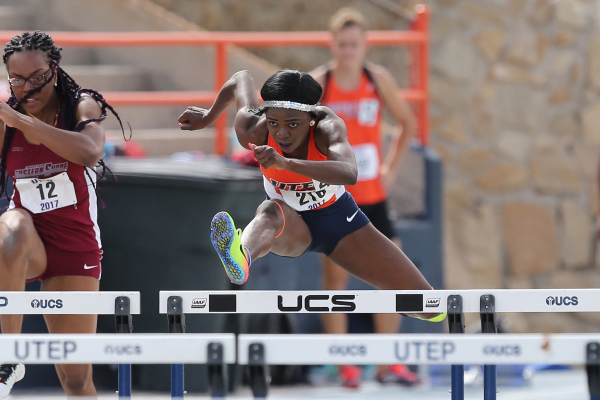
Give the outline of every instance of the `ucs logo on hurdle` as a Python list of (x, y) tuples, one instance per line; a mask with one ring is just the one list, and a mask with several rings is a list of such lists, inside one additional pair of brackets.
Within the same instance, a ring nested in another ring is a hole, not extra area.
[(578, 297), (576, 296), (548, 296), (546, 299), (546, 304), (550, 306), (577, 306), (579, 302)]
[(103, 349), (106, 354), (129, 355), (142, 355), (142, 345), (108, 345)]
[[(300, 312), (303, 308), (307, 311), (312, 312), (350, 312), (356, 310), (356, 304), (354, 303), (355, 295), (305, 295), (307, 296), (298, 295), (295, 304), (284, 305), (284, 300), (283, 296), (279, 295), (277, 297), (278, 301), (277, 308), (283, 312)], [(320, 301), (320, 305), (316, 304)]]
[(63, 307), (63, 301), (60, 299), (41, 299), (43, 300), (34, 299), (31, 303), (31, 307), (35, 309), (39, 308), (46, 309), (51, 309), (55, 308), (59, 309)]

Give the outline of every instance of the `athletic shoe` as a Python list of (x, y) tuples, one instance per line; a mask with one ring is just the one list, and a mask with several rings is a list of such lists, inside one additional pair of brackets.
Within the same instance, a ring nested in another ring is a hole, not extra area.
[(398, 384), (409, 387), (420, 383), (420, 381), (416, 373), (411, 371), (404, 365), (391, 365), (385, 373), (377, 374), (376, 379), (379, 383), (384, 384)]
[(400, 313), (400, 315), (408, 317), (412, 317), (417, 319), (426, 321), (431, 322), (440, 322), (444, 321), (447, 317), (447, 312), (444, 312), (439, 314), (434, 317), (427, 319), (428, 318), (423, 318), (413, 314)]
[(241, 229), (236, 229), (232, 217), (226, 212), (219, 212), (213, 218), (211, 224), (211, 241), (213, 246), (221, 259), (228, 277), (232, 283), (240, 285), (244, 283), (248, 279), (249, 273), (250, 259), (248, 251), (241, 243)]
[(436, 316), (428, 319), (424, 318), (416, 317), (419, 319), (431, 322), (440, 322), (444, 321), (447, 317), (447, 312), (443, 312)]
[(351, 365), (345, 365), (340, 367), (340, 378), (342, 382), (342, 386), (346, 388), (356, 389), (360, 387), (361, 381), (361, 369), (355, 366)]
[(6, 399), (9, 395), (14, 384), (19, 381), (22, 380), (25, 374), (25, 368), (24, 364), (21, 363), (17, 364), (0, 364), (0, 399)]

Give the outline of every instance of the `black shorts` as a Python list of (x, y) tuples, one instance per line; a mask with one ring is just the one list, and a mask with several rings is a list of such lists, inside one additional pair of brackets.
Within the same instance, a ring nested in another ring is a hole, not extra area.
[(388, 238), (391, 239), (396, 238), (397, 236), (390, 219), (387, 205), (387, 201), (383, 200), (385, 201), (378, 203), (369, 205), (365, 205), (359, 206), (360, 208), (368, 218), (374, 226), (377, 229)]
[(337, 245), (344, 237), (368, 224), (369, 220), (356, 204), (350, 193), (346, 192), (333, 204), (327, 207), (320, 209), (299, 212), (299, 214), (307, 225), (312, 237), (312, 242), (307, 251), (322, 253), (329, 256), (333, 251)]

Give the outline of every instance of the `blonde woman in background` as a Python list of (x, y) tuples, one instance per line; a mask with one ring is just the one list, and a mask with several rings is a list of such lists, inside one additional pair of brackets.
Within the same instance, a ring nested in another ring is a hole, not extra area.
[[(354, 9), (342, 8), (330, 20), (330, 30), (332, 34), (331, 51), (333, 59), (309, 73), (323, 86), (322, 104), (330, 108), (343, 119), (347, 127), (348, 139), (353, 148), (358, 168), (358, 180), (356, 185), (347, 187), (358, 205), (377, 229), (396, 244), (400, 245), (388, 215), (387, 194), (394, 182), (399, 165), (416, 131), (416, 119), (408, 104), (397, 96), (397, 85), (391, 73), (385, 67), (366, 61), (366, 54), (368, 49), (366, 37), (367, 27), (364, 16)], [(322, 254), (323, 290), (345, 290), (349, 279), (349, 274), (326, 256)], [(409, 386), (418, 383), (418, 376), (403, 365), (381, 366), (377, 368), (376, 379), (382, 383), (396, 383)], [(385, 158), (382, 157), (381, 135), (382, 110), (385, 106), (399, 131), (388, 148)], [(396, 314), (374, 314), (373, 319), (375, 333), (397, 333), (401, 317)], [(348, 333), (346, 314), (323, 314), (324, 329), (328, 333)], [(361, 369), (349, 365), (340, 367), (340, 376), (344, 387), (356, 388), (360, 386)]]

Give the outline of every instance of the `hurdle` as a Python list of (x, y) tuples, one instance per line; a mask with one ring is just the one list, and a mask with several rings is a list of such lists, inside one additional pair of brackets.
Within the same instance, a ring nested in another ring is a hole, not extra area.
[(235, 363), (236, 355), (235, 336), (231, 334), (189, 334), (183, 335), (161, 334), (132, 334), (126, 335), (104, 334), (57, 334), (53, 335), (39, 334), (0, 334), (0, 356), (3, 362), (13, 363), (46, 364), (62, 363), (69, 364), (87, 363), (100, 364), (167, 364), (179, 362), (214, 365)]
[[(451, 365), (471, 363), (482, 364), (514, 364), (547, 363), (578, 365), (586, 365), (586, 369), (596, 369), (596, 380), (589, 385), (598, 387), (597, 371), (600, 366), (600, 335), (578, 334), (505, 334), (496, 336), (468, 334), (463, 335), (441, 334), (413, 335), (415, 334), (373, 335), (280, 334), (239, 334), (238, 339), (238, 363), (250, 367), (250, 380), (255, 398), (264, 398), (268, 393), (264, 374), (267, 365), (287, 364), (292, 365), (317, 365), (326, 364), (335, 365), (354, 364), (358, 365), (403, 363), (424, 365), (439, 364)], [(590, 400), (599, 400), (600, 396), (592, 395)]]
[[(464, 313), (480, 313), (482, 333), (497, 333), (497, 312), (600, 312), (600, 289), (498, 289), (493, 290), (455, 290), (402, 291), (384, 290), (334, 291), (159, 291), (159, 313), (167, 313), (170, 301), (178, 301), (178, 310), (181, 314), (230, 313), (437, 313), (448, 312), (449, 334), (465, 333)], [(464, 400), (464, 365), (451, 363), (451, 388), (452, 400)], [(484, 400), (496, 400), (496, 363), (484, 364)], [(253, 390), (259, 398), (266, 394), (266, 382), (262, 382), (265, 372), (255, 365), (251, 365), (251, 385), (257, 385)], [(590, 392), (592, 396), (600, 396), (600, 368), (587, 367)], [(493, 341), (501, 336), (494, 336)], [(286, 364), (292, 363), (288, 358)]]
[[(15, 291), (13, 292), (0, 292), (0, 314), (52, 314), (107, 315), (115, 314), (116, 333), (132, 333), (132, 314), (140, 314), (140, 292), (78, 291), (55, 292), (51, 291)], [(118, 390), (119, 398), (131, 398), (131, 364), (118, 364)], [(5, 359), (0, 359), (4, 362), (9, 362)], [(0, 337), (9, 336), (4, 334)]]
[[(210, 363), (208, 363), (208, 384), (211, 397), (216, 398), (222, 398), (226, 396), (227, 390), (227, 377), (221, 349), (215, 349)], [(181, 334), (185, 333), (185, 315), (183, 312), (182, 299), (178, 296), (173, 296), (168, 299), (168, 305), (164, 308), (168, 318), (169, 333)], [(183, 398), (185, 393), (184, 382), (184, 364), (180, 362), (171, 364), (171, 398), (176, 399)]]

